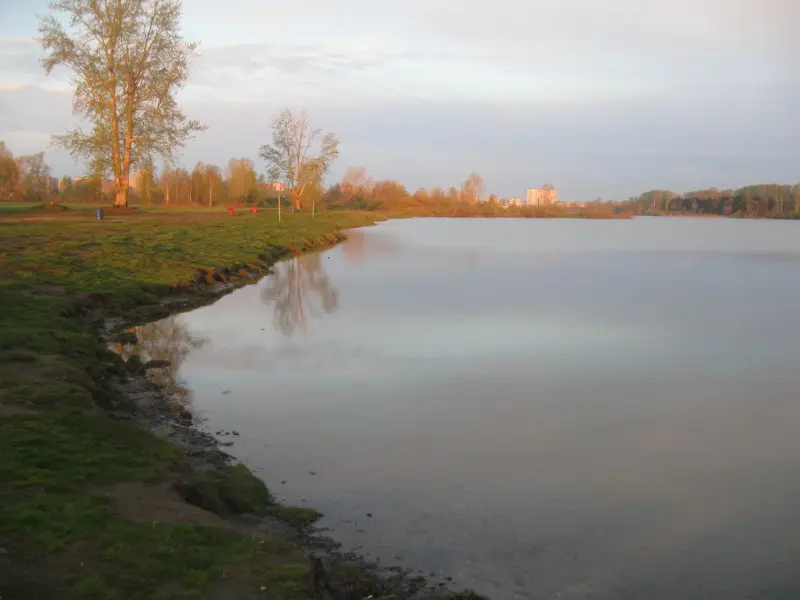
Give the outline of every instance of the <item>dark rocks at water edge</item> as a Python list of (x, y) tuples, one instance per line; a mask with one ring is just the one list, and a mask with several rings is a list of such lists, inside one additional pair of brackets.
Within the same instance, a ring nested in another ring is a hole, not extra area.
[(146, 370), (153, 369), (161, 369), (169, 367), (171, 365), (170, 361), (166, 360), (150, 360), (143, 364), (143, 368)]
[(136, 333), (132, 331), (120, 331), (113, 336), (109, 341), (112, 343), (118, 343), (124, 345), (135, 345), (138, 343), (138, 339)]

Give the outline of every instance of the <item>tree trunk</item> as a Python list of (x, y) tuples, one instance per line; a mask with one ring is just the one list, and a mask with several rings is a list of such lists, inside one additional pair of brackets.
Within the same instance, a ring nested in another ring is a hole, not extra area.
[(278, 198), (278, 221), (280, 224), (281, 220), (281, 197), (279, 193)]
[(116, 192), (114, 204), (115, 207), (128, 207), (127, 188), (127, 181), (121, 178), (118, 178), (115, 183), (115, 192)]
[(116, 76), (113, 62), (109, 67), (109, 78), (110, 82), (109, 89), (110, 98), (109, 103), (111, 115), (111, 136), (113, 141), (112, 148), (112, 166), (115, 183), (115, 196), (114, 207), (127, 207), (127, 189), (123, 182), (123, 167), (119, 144), (120, 135), (117, 108)]
[[(123, 151), (120, 168), (118, 171), (120, 175), (117, 190), (117, 196), (115, 202), (115, 206), (128, 207), (128, 193), (130, 182), (130, 173), (133, 157), (132, 152), (134, 125), (134, 117), (133, 112), (134, 100), (136, 93), (134, 75), (128, 75), (127, 86), (128, 96), (126, 104), (125, 125), (125, 133)], [(117, 148), (116, 140), (118, 139), (118, 133), (119, 123), (117, 120), (115, 142), (114, 147)], [(116, 108), (116, 98), (114, 98), (114, 107)]]

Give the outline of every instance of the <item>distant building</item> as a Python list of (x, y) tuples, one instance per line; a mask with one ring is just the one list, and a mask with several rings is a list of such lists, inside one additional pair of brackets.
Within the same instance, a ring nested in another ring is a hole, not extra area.
[(517, 198), (512, 198), (506, 201), (507, 206), (514, 206), (518, 207), (522, 205), (521, 199)]
[(280, 192), (285, 191), (285, 184), (282, 182), (272, 182), (268, 184), (267, 184), (269, 189)]
[(550, 186), (546, 186), (542, 188), (532, 188), (527, 190), (526, 195), (526, 204), (532, 206), (549, 206), (557, 203), (557, 197), (556, 190)]

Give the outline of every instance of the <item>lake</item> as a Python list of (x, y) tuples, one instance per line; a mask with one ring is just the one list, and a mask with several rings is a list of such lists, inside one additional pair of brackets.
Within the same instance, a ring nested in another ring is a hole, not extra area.
[(265, 478), (272, 490), (287, 502), (319, 508), (332, 537), (370, 557), (454, 579), (454, 586), (474, 588), (496, 600), (522, 598), (671, 600), (760, 598), (797, 600), (800, 591), (800, 222), (638, 217), (632, 220), (417, 219), (392, 221), (350, 232), (350, 240), (326, 252), (301, 256), (276, 265), (273, 274), (208, 306), (140, 329), (151, 356), (175, 361), (165, 378), (178, 381), (208, 431), (237, 431), (228, 450)]

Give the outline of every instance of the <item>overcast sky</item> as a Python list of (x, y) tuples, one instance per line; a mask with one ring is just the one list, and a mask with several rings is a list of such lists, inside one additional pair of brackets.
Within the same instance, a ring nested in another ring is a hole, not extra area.
[[(682, 191), (704, 187), (734, 187), (750, 183), (797, 183), (800, 171), (800, 0), (290, 0), (184, 0), (184, 35), (201, 43), (188, 86), (180, 93), (188, 114), (210, 126), (183, 151), (182, 162), (190, 169), (199, 160), (223, 165), (234, 155), (257, 159), (258, 146), (270, 140), (270, 122), (282, 108), (307, 109), (316, 124), (341, 136), (341, 156), (328, 181), (337, 180), (349, 166), (365, 166), (374, 177), (393, 177), (413, 188), (457, 185), (475, 169), (483, 175), (489, 192), (520, 197), (526, 188), (552, 182), (563, 200), (620, 199), (657, 187)], [(17, 155), (44, 149), (55, 174), (78, 174), (80, 168), (67, 155), (49, 146), (49, 137), (73, 124), (68, 72), (45, 75), (38, 62), (42, 52), (36, 42), (37, 16), (47, 13), (46, 0), (0, 0), (0, 135)]]

